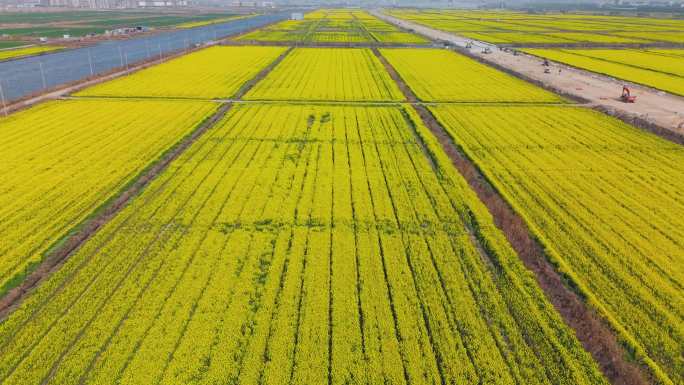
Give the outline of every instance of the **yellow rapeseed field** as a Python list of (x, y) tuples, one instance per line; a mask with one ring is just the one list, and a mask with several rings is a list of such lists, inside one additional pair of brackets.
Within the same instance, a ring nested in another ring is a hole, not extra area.
[(402, 100), (403, 96), (395, 83), (385, 70), (382, 64), (374, 55), (370, 49), (310, 48), (300, 48), (294, 50), (264, 79), (257, 84), (244, 98), (250, 100), (304, 100), (355, 101), (387, 101)]
[(146, 97), (205, 98), (203, 99), (231, 97), (244, 83), (252, 78), (263, 68), (272, 62), (287, 49), (283, 47), (211, 47), (141, 71), (131, 75), (86, 89), (75, 95), (82, 96)]
[(382, 53), (395, 68), (401, 77), (412, 89), (420, 100), (434, 102), (448, 102), (452, 101), (467, 102), (563, 102), (559, 96), (449, 50), (439, 49), (389, 49), (381, 49)]
[(33, 47), (20, 48), (5, 50), (0, 51), (0, 60), (4, 60), (16, 58), (44, 53), (53, 51), (63, 49), (63, 47), (55, 46), (31, 46)]
[[(684, 149), (452, 51), (433, 48), (388, 48), (377, 51), (366, 48), (293, 48), (282, 46), (214, 46), (82, 91), (67, 100), (46, 102), (0, 120), (0, 297), (34, 270), (49, 250), (132, 183), (148, 167), (205, 121), (209, 125), (82, 243), (8, 309), (0, 308), (0, 385), (266, 384), (270, 385), (367, 384), (608, 385), (614, 373), (602, 351), (597, 363), (576, 337), (572, 317), (595, 311), (608, 329), (580, 324), (582, 343), (609, 329), (632, 360), (659, 385), (684, 385), (684, 218)], [(400, 10), (390, 12), (431, 26), (509, 41), (631, 41), (604, 33), (601, 25), (639, 30), (634, 18), (485, 11)], [(427, 41), (358, 9), (317, 9), (300, 20), (289, 20), (243, 35), (240, 44), (255, 40), (366, 44), (423, 43)], [(502, 233), (499, 205), (489, 210), (453, 163), (470, 162), (486, 177), (487, 193), (499, 194), (520, 218), (508, 223), (540, 243), (523, 245), (517, 232)], [(631, 68), (682, 77), (682, 50), (631, 51)], [(539, 244), (539, 258), (547, 258), (563, 282), (549, 291), (547, 272), (536, 275), (524, 266)], [(624, 67), (612, 50), (585, 50), (572, 55)], [(684, 22), (647, 20), (643, 26), (670, 31)], [(553, 290), (572, 290), (584, 304), (570, 303)], [(419, 103), (406, 101), (404, 83), (418, 96)], [(254, 76), (281, 57), (264, 78)], [(389, 75), (383, 56), (401, 79)], [(518, 256), (508, 238), (523, 250)]]
[(485, 106), (454, 106), (432, 106), (433, 111), (468, 156), (472, 158), (492, 184), (524, 218), (558, 268), (609, 321), (627, 346), (666, 383), (684, 383), (684, 364), (681, 355), (684, 342), (684, 203), (681, 193), (684, 189), (684, 148), (594, 111), (571, 107)]
[(0, 208), (0, 288), (4, 288), (32, 265), (40, 261), (45, 250), (110, 197), (163, 152), (189, 132), (215, 108), (211, 103), (162, 101), (61, 101), (44, 104), (0, 120)]
[[(107, 225), (0, 325), (0, 380), (4, 385), (63, 384), (270, 384), (553, 384), (608, 385), (593, 361), (565, 325), (498, 230), (485, 209), (410, 107), (363, 107), (239, 104), (156, 179), (132, 204)], [(481, 239), (487, 250), (479, 249), (473, 239)]]

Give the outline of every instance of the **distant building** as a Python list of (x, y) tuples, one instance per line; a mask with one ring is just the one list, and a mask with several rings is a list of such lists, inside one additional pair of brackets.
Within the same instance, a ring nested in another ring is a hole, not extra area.
[(188, 0), (153, 0), (151, 1), (143, 0), (137, 2), (138, 7), (145, 8), (166, 7), (170, 7), (174, 8), (179, 7), (188, 7)]

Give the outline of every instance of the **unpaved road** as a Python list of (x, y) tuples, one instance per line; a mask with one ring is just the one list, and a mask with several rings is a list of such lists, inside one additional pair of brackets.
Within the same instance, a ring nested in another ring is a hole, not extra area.
[[(475, 42), (475, 47), (469, 50), (471, 55), (481, 60), (507, 69), (523, 77), (539, 82), (544, 86), (563, 94), (586, 100), (589, 107), (599, 107), (605, 111), (628, 120), (633, 117), (645, 122), (658, 126), (684, 136), (684, 97), (677, 96), (609, 77), (551, 62), (550, 74), (544, 74), (543, 60), (530, 55), (522, 54), (515, 56), (510, 52), (505, 52), (487, 43)], [(458, 47), (465, 48), (467, 42), (472, 40), (403, 20), (374, 11), (373, 14), (384, 20), (406, 29), (411, 29), (434, 40), (448, 41)], [(636, 103), (632, 104), (623, 103), (619, 99), (624, 84), (628, 84), (637, 98)], [(493, 53), (487, 54), (482, 53), (484, 47), (490, 47)]]

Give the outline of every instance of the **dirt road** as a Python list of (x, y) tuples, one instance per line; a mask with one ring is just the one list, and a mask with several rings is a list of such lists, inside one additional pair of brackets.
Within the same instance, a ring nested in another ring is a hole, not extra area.
[[(505, 52), (488, 43), (474, 42), (474, 47), (469, 50), (470, 54), (480, 60), (508, 70), (523, 78), (537, 82), (545, 87), (566, 95), (587, 101), (589, 107), (593, 107), (639, 125), (652, 125), (666, 129), (684, 136), (684, 97), (677, 96), (609, 77), (551, 62), (549, 75), (543, 72), (542, 59), (521, 53), (516, 56), (511, 52)], [(396, 18), (377, 12), (372, 13), (378, 17), (405, 29), (409, 29), (435, 40), (447, 41), (464, 50), (469, 39)], [(635, 104), (622, 103), (619, 99), (624, 84), (629, 85), (637, 99)], [(481, 53), (488, 46), (492, 52), (488, 54)]]

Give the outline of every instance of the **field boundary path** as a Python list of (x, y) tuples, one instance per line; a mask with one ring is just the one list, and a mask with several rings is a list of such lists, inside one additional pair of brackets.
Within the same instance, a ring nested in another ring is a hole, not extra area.
[(220, 45), (231, 46), (284, 46), (298, 48), (373, 48), (377, 47), (382, 48), (413, 48), (417, 49), (424, 48), (434, 48), (437, 46), (433, 43), (424, 44), (414, 43), (401, 43), (391, 42), (387, 43), (383, 42), (302, 42), (276, 41), (270, 42), (251, 40), (228, 40), (220, 42)]
[[(577, 338), (596, 361), (604, 375), (614, 384), (639, 385), (648, 383), (641, 368), (626, 359), (627, 353), (618, 340), (607, 322), (584, 302), (575, 291), (568, 287), (546, 257), (543, 247), (532, 234), (525, 222), (513, 209), (490, 183), (475, 164), (453, 140), (426, 106), (420, 102), (415, 94), (377, 48), (373, 51), (420, 117), (424, 125), (433, 133), (459, 173), (463, 176), (493, 217), (495, 225), (501, 230), (528, 270), (533, 272), (540, 287), (568, 326), (573, 329)], [(474, 244), (478, 245), (483, 258), (489, 258), (486, 251), (478, 239), (473, 239)], [(472, 229), (468, 229), (470, 235), (474, 237)]]
[[(684, 97), (673, 95), (662, 91), (565, 65), (551, 62), (549, 74), (544, 73), (543, 59), (523, 53), (515, 54), (501, 50), (495, 45), (466, 38), (387, 15), (377, 11), (371, 11), (374, 16), (403, 28), (408, 29), (434, 40), (447, 42), (457, 47), (458, 51), (470, 57), (572, 99), (585, 101), (587, 106), (616, 117), (628, 123), (653, 132), (669, 140), (684, 144)], [(623, 85), (628, 85), (637, 98), (636, 103), (624, 103), (619, 100)], [(465, 48), (468, 42), (473, 42), (473, 48), (469, 50)], [(491, 49), (491, 53), (482, 53), (487, 48)]]
[[(111, 220), (120, 212), (148, 185), (159, 175), (176, 159), (206, 132), (216, 125), (228, 112), (234, 104), (230, 101), (222, 102), (215, 112), (195, 127), (193, 131), (164, 152), (158, 159), (150, 163), (148, 167), (130, 181), (122, 190), (96, 210), (93, 214), (70, 231), (58, 244), (48, 251), (45, 257), (38, 267), (23, 280), (20, 285), (11, 289), (0, 298), (0, 321), (4, 319), (18, 306), (29, 293), (56, 270), (101, 228)], [(283, 53), (244, 84), (230, 100), (240, 100), (257, 82), (263, 78), (289, 54), (292, 47)]]

